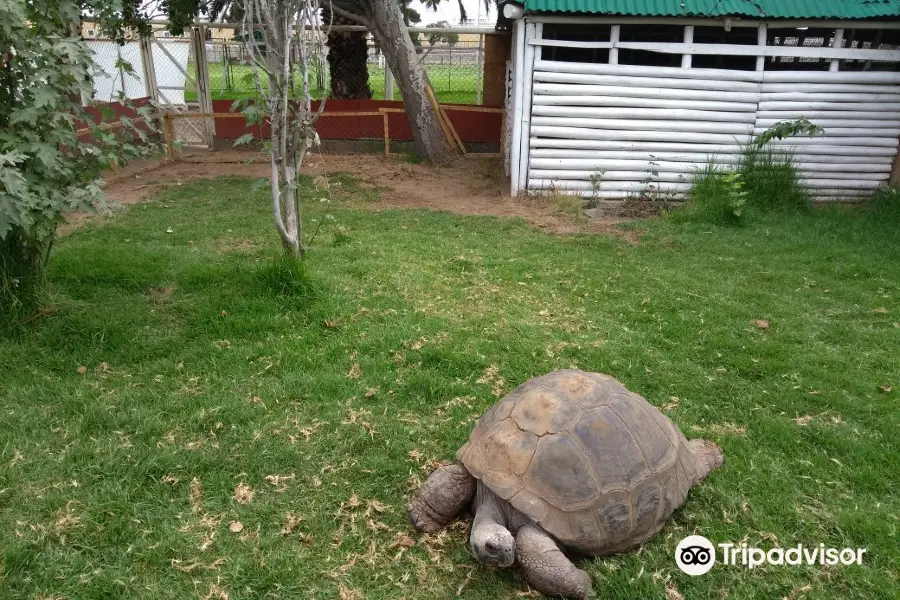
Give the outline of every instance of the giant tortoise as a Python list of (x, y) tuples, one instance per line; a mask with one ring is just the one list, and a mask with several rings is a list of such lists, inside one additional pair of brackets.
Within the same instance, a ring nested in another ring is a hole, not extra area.
[(543, 593), (581, 599), (592, 595), (591, 581), (585, 572), (577, 568), (563, 551), (594, 557), (625, 550), (652, 538), (686, 498), (689, 490), (724, 462), (720, 448), (706, 440), (687, 440), (677, 426), (647, 401), (607, 375), (565, 369), (527, 381), (489, 409), (478, 422), (466, 444), (456, 453), (457, 463), (439, 467), (407, 505), (412, 522), (420, 531), (435, 532), (446, 526), (470, 504), (475, 515), (469, 545), (480, 563), (503, 568), (518, 562), (528, 582)]

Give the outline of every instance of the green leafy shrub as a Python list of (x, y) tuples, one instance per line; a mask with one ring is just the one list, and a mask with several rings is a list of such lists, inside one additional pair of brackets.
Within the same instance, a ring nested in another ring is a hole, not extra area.
[(691, 187), (684, 207), (672, 214), (676, 220), (736, 226), (743, 221), (747, 193), (741, 172), (725, 170), (712, 157), (702, 169), (698, 169), (692, 176)]
[[(0, 2), (0, 325), (18, 322), (34, 314), (39, 305), (45, 270), (58, 225), (66, 212), (91, 210), (101, 197), (99, 178), (104, 169), (151, 150), (146, 132), (136, 127), (133, 117), (121, 116), (118, 130), (101, 129), (81, 106), (80, 98), (92, 94), (93, 53), (77, 33), (79, 14), (91, 12), (99, 15), (104, 29), (122, 39), (124, 26), (137, 24), (134, 6), (111, 0), (62, 0), (55, 2)], [(150, 121), (150, 106), (137, 109), (137, 115)], [(79, 130), (87, 122), (91, 139), (84, 139)]]

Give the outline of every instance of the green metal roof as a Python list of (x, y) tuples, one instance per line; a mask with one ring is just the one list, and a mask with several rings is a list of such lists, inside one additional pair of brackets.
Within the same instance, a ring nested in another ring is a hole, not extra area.
[(526, 10), (530, 12), (580, 13), (597, 15), (710, 17), (735, 16), (750, 18), (791, 19), (795, 18), (814, 19), (867, 19), (900, 17), (900, 0), (525, 0)]

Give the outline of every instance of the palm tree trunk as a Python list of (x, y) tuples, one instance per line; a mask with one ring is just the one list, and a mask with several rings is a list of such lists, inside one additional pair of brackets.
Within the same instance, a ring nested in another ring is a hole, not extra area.
[[(368, 80), (368, 69), (367, 60), (368, 56), (367, 37), (366, 32), (331, 32), (327, 37), (327, 45), (329, 49), (327, 58), (329, 65), (331, 80), (329, 97), (333, 99), (371, 99), (372, 93)], [(322, 14), (325, 25), (349, 25), (354, 24), (339, 15), (333, 15), (326, 5), (322, 10)]]

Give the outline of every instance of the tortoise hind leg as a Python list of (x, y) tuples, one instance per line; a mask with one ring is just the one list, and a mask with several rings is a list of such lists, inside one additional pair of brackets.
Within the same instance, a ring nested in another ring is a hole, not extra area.
[(475, 492), (476, 483), (471, 474), (461, 464), (448, 464), (440, 467), (433, 472), (411, 500), (407, 507), (411, 522), (418, 529), (427, 533), (434, 533), (446, 527), (466, 506), (471, 500)]
[(699, 439), (695, 439), (688, 442), (691, 453), (693, 455), (697, 476), (696, 483), (703, 481), (711, 472), (722, 465), (724, 461), (724, 455), (720, 447), (711, 441)]
[(556, 542), (543, 530), (529, 524), (520, 528), (516, 536), (516, 559), (523, 571), (527, 582), (542, 593), (553, 596), (561, 595), (576, 600), (586, 600), (593, 597), (591, 581), (586, 572), (576, 567), (562, 552)]

